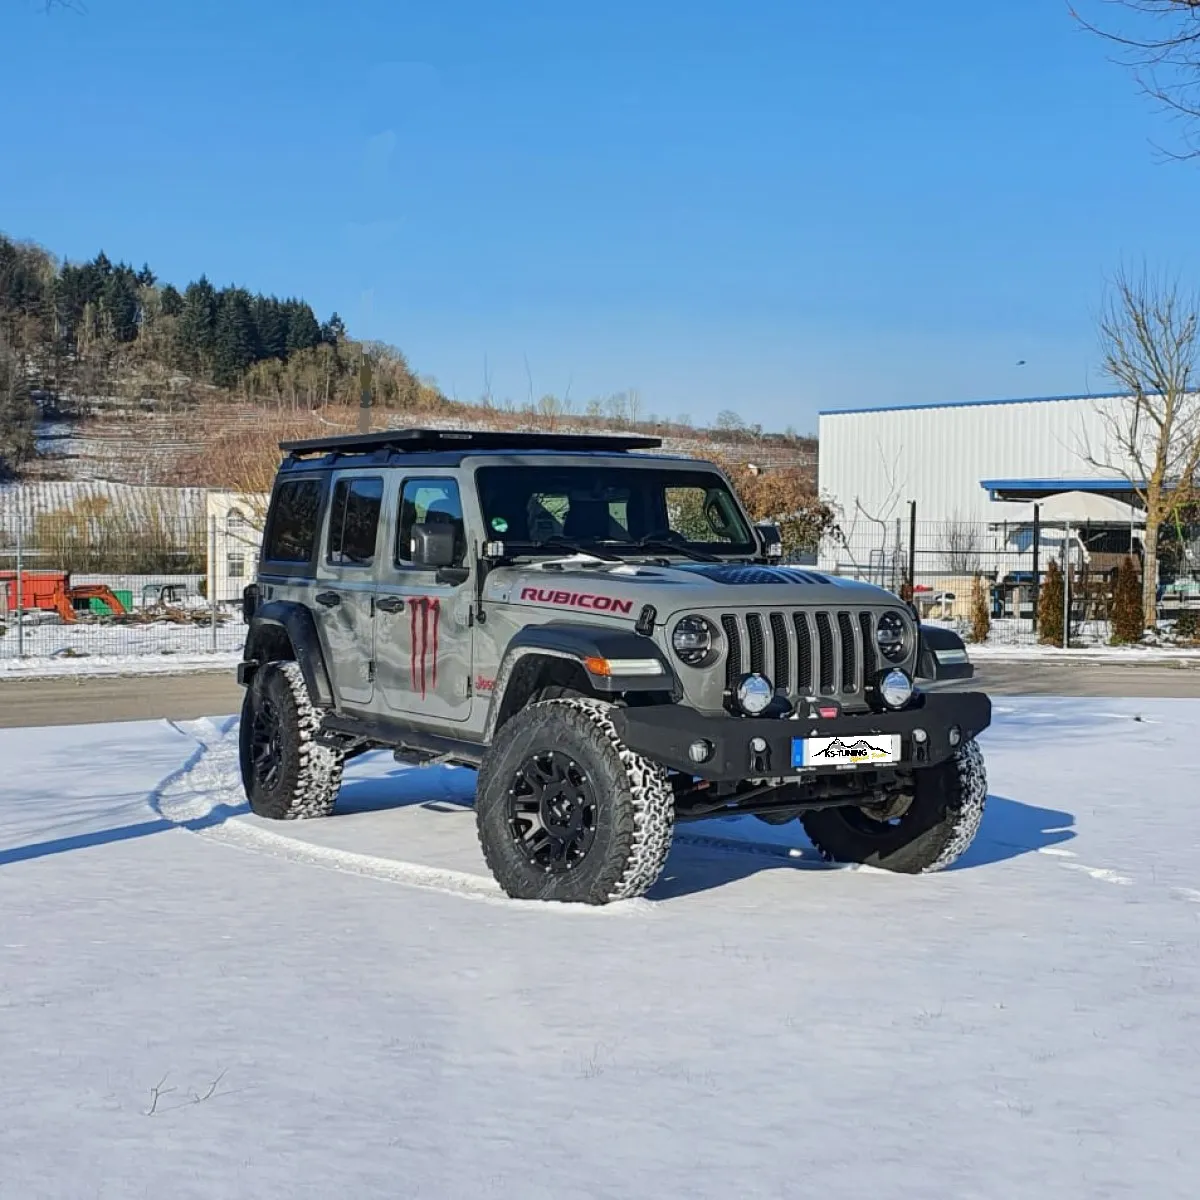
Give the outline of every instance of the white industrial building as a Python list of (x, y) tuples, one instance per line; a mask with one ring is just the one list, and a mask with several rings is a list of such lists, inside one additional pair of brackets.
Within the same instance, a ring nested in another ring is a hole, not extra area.
[(241, 600), (243, 590), (254, 578), (257, 569), (262, 520), (269, 497), (265, 495), (238, 494), (228, 491), (213, 490), (206, 493), (206, 510), (209, 544), (207, 582), (207, 595), (221, 603), (235, 603)]
[(1137, 473), (1114, 443), (1112, 429), (1128, 411), (1129, 397), (1092, 395), (821, 412), (819, 416), (818, 482), (821, 495), (834, 504), (846, 539), (826, 542), (819, 559), (823, 569), (874, 578), (888, 586), (906, 569), (912, 503), (918, 525), (916, 575), (924, 591), (964, 591), (976, 571), (997, 580), (1029, 574), (1033, 567), (1032, 538), (1033, 504), (1039, 504), (1039, 571), (1052, 556), (1060, 561), (1065, 537), (1073, 566), (1111, 567), (1116, 556), (1139, 543), (1138, 527), (1142, 522), (1136, 492), (1128, 478)]
[[(1096, 491), (1129, 501), (1133, 489), (1122, 472), (1133, 472), (1111, 443), (1105, 416), (1119, 418), (1128, 399), (1110, 395), (971, 402), (826, 412), (819, 414), (819, 485), (821, 493), (833, 498), (848, 520), (858, 511), (885, 519), (915, 500), (920, 520), (993, 521), (1025, 502), (1059, 492), (1078, 490)], [(1089, 460), (1112, 461), (1115, 469), (1104, 470)]]

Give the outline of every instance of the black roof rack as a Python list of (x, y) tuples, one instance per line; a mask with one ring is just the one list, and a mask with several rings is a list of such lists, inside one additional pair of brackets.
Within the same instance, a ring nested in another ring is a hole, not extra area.
[(371, 453), (383, 450), (414, 452), (437, 450), (501, 449), (506, 450), (539, 449), (560, 449), (568, 451), (611, 451), (620, 452), (661, 447), (661, 438), (642, 436), (507, 432), (492, 430), (459, 430), (414, 428), (281, 442), (278, 447), (294, 456), (331, 453)]

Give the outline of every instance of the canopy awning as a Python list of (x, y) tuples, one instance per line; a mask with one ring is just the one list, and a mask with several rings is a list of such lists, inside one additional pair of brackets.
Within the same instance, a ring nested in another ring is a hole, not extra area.
[[(1138, 508), (1103, 494), (1074, 490), (1051, 495), (1038, 502), (1041, 524), (1104, 525), (1124, 527), (1145, 524), (1145, 513)], [(993, 524), (1034, 524), (1034, 505), (1030, 502), (1005, 513), (1003, 521), (994, 521)]]

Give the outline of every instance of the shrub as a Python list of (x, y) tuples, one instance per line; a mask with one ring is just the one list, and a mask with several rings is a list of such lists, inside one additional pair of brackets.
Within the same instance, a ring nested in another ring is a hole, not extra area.
[(1112, 630), (1111, 641), (1115, 644), (1133, 644), (1141, 641), (1144, 631), (1140, 576), (1137, 566), (1132, 557), (1127, 556), (1116, 570), (1113, 587)]
[(973, 584), (971, 602), (971, 640), (976, 643), (984, 643), (989, 635), (991, 617), (988, 591), (982, 575), (976, 574)]
[(1038, 626), (1039, 642), (1043, 644), (1061, 646), (1063, 642), (1063, 633), (1064, 577), (1056, 560), (1051, 559), (1041, 584), (1038, 607)]
[(1180, 613), (1175, 623), (1174, 630), (1177, 640), (1190, 642), (1195, 641), (1200, 633), (1200, 614), (1193, 610), (1188, 610)]

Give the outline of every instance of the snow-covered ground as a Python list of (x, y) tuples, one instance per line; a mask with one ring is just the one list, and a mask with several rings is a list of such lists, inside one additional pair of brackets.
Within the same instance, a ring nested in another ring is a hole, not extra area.
[(0, 732), (0, 1197), (250, 1197), (640, 1198), (885, 1197), (1009, 1200), (1013, 1197), (1194, 1197), (1200, 1165), (1200, 845), (1194, 800), (1200, 761), (1200, 700), (998, 700), (995, 725), (984, 736), (992, 794), (978, 842), (956, 870), (920, 878), (822, 867), (795, 824), (777, 829), (751, 819), (682, 826), (665, 875), (648, 899), (597, 910), (508, 902), (489, 880), (474, 840), (469, 770), (403, 770), (380, 754), (352, 765), (337, 815), (327, 821), (271, 826), (245, 814), (234, 770), (234, 719)]

